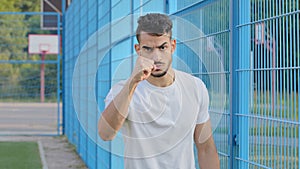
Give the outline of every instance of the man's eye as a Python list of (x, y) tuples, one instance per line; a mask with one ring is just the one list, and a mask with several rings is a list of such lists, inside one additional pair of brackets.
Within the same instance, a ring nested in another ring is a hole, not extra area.
[(145, 47), (143, 48), (145, 52), (151, 52), (152, 50), (153, 49), (149, 47)]
[(161, 50), (165, 50), (166, 48), (166, 46), (162, 46), (158, 48)]

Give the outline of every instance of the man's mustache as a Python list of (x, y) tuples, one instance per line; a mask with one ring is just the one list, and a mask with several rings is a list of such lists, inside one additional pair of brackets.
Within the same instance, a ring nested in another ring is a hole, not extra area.
[(165, 64), (162, 62), (154, 62), (155, 66), (157, 64)]

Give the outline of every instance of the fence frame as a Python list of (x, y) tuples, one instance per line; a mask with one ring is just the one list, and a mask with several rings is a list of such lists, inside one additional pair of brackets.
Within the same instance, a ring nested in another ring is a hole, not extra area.
[[(60, 87), (60, 66), (61, 56), (60, 52), (57, 55), (57, 59), (55, 60), (48, 60), (40, 61), (20, 60), (0, 60), (0, 65), (3, 64), (27, 64), (25, 63), (32, 64), (43, 64), (41, 63), (48, 64), (56, 64), (57, 68), (57, 74), (56, 78), (57, 82), (57, 88), (56, 93), (57, 101), (57, 133), (55, 134), (53, 134), (55, 136), (61, 135), (62, 134), (60, 130), (61, 125), (64, 126), (64, 121), (62, 121), (63, 124), (60, 123), (61, 119), (60, 114), (61, 116), (60, 107), (60, 96), (62, 91)], [(58, 40), (61, 36), (60, 30), (61, 24), (60, 14), (56, 12), (0, 12), (0, 15), (38, 15), (40, 16), (45, 15), (56, 16), (57, 20), (57, 30)], [(61, 51), (61, 41), (59, 40), (58, 43), (58, 47), (59, 51)], [(48, 136), (50, 135), (49, 134), (37, 134), (40, 136)], [(64, 116), (61, 117), (64, 119)]]

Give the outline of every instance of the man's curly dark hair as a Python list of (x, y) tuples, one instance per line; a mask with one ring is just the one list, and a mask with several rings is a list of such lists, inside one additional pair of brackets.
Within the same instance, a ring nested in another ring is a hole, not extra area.
[(161, 36), (165, 34), (170, 34), (170, 39), (172, 36), (172, 22), (168, 16), (164, 14), (156, 13), (151, 13), (140, 17), (137, 22), (138, 22), (138, 26), (136, 32), (136, 36), (138, 41), (139, 41), (139, 37), (141, 33), (141, 32), (145, 32), (151, 35), (156, 36)]

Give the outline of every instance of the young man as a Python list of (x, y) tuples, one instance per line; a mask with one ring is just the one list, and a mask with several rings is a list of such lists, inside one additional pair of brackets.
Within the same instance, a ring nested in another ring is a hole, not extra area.
[(103, 112), (98, 124), (99, 135), (104, 140), (112, 140), (116, 135), (119, 130), (122, 133), (125, 147), (124, 153), (125, 169), (195, 169), (193, 143), (196, 144), (199, 161), (199, 166), (203, 169), (218, 169), (220, 166), (217, 151), (213, 140), (208, 111), (209, 99), (207, 90), (203, 82), (199, 79), (186, 73), (176, 70), (172, 68), (172, 56), (176, 47), (176, 41), (172, 38), (172, 23), (168, 16), (161, 14), (148, 14), (139, 18), (136, 33), (138, 44), (134, 45), (138, 56), (133, 72), (128, 80), (119, 82), (112, 88), (106, 98), (106, 108)]

